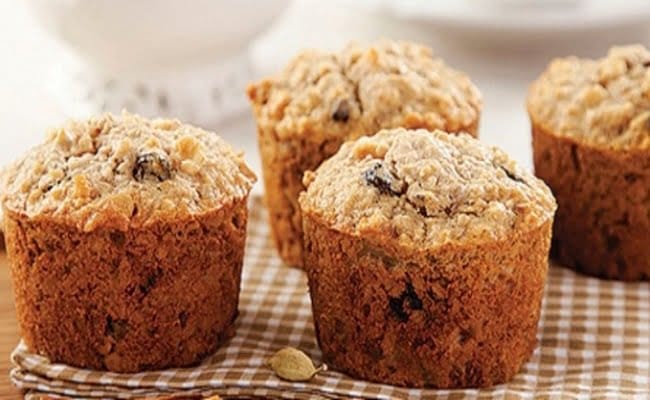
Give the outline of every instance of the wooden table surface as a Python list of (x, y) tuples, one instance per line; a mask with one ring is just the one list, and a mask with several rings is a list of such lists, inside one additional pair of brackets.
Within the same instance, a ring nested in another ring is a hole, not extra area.
[(18, 399), (22, 397), (20, 393), (12, 384), (9, 379), (9, 372), (11, 368), (10, 353), (19, 341), (19, 336), (14, 307), (13, 294), (10, 279), (9, 270), (6, 257), (4, 250), (0, 250), (0, 399)]

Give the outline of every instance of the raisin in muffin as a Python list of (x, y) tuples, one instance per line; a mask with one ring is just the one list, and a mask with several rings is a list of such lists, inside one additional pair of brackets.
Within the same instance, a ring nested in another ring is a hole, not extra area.
[(106, 115), (85, 121), (74, 121), (50, 133), (45, 142), (29, 151), (7, 171), (7, 187), (3, 197), (5, 235), (13, 282), (17, 314), (23, 338), (30, 350), (58, 362), (80, 367), (125, 372), (183, 366), (198, 362), (234, 333), (233, 323), (236, 318), (247, 220), (247, 195), (256, 178), (238, 155), (217, 135), (171, 120), (148, 120), (124, 113), (121, 117)]
[(520, 168), (500, 150), (487, 147), (467, 135), (456, 136), (437, 131), (397, 129), (378, 133), (343, 145), (339, 152), (320, 166), (316, 172), (305, 174), (306, 191), (300, 197), (304, 223), (305, 259), (317, 336), (327, 364), (356, 377), (396, 385), (448, 388), (487, 386), (508, 381), (533, 352), (547, 270), (552, 224), (555, 202), (549, 189), (539, 180)]
[(573, 57), (554, 60), (537, 81), (532, 85), (528, 99), (528, 110), (532, 124), (534, 162), (536, 174), (550, 186), (558, 201), (552, 251), (560, 262), (582, 272), (601, 277), (628, 280), (649, 280), (650, 274), (650, 52), (642, 46), (613, 47), (606, 58), (597, 60), (581, 59)]
[(383, 41), (369, 47), (351, 45), (341, 52), (334, 54), (317, 51), (305, 51), (290, 61), (286, 68), (277, 75), (249, 86), (248, 93), (257, 120), (259, 144), (262, 160), (266, 201), (269, 211), (272, 233), (280, 255), (288, 265), (302, 266), (302, 226), (298, 196), (303, 189), (302, 180), (304, 171), (316, 168), (324, 160), (334, 154), (345, 140), (376, 133), (379, 129), (403, 127), (412, 128), (444, 129), (450, 132), (466, 132), (477, 135), (481, 102), (480, 94), (467, 76), (446, 66), (441, 60), (433, 57), (430, 49), (413, 43)]

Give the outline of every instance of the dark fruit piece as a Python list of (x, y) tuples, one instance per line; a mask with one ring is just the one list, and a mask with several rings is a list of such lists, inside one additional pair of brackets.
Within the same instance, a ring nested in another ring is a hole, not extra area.
[(332, 117), (335, 121), (340, 122), (347, 122), (349, 118), (350, 110), (350, 106), (348, 101), (346, 100), (341, 100), (338, 104), (335, 110), (332, 115)]
[(422, 310), (423, 306), (422, 300), (417, 295), (411, 282), (407, 282), (406, 287), (399, 297), (389, 297), (389, 308), (398, 320), (402, 322), (407, 322), (409, 318), (409, 314), (405, 310), (405, 306), (407, 306), (412, 310)]
[(171, 178), (172, 174), (171, 165), (167, 157), (157, 152), (150, 152), (138, 155), (136, 158), (132, 173), (134, 178), (135, 179), (140, 182), (148, 178), (152, 178), (157, 180), (160, 182)]
[(126, 334), (128, 326), (127, 320), (116, 319), (115, 321), (110, 315), (106, 319), (106, 327), (105, 331), (106, 335), (110, 336), (117, 341), (121, 340)]
[(384, 167), (382, 163), (377, 163), (363, 173), (363, 177), (366, 182), (367, 183), (375, 187), (383, 194), (398, 196), (402, 194), (406, 191), (406, 184), (393, 175), (389, 170)]

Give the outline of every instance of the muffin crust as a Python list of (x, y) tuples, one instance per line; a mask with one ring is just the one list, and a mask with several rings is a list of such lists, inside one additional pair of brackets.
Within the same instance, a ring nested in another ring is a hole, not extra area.
[(429, 48), (406, 42), (382, 41), (370, 46), (351, 45), (339, 53), (334, 54), (313, 50), (302, 52), (293, 59), (280, 74), (248, 86), (248, 94), (257, 120), (259, 144), (263, 164), (266, 201), (269, 208), (272, 230), (280, 255), (291, 266), (302, 266), (302, 226), (298, 196), (304, 188), (302, 184), (303, 172), (314, 168), (337, 151), (343, 142), (360, 136), (371, 135), (384, 128), (406, 127), (411, 128), (444, 129), (450, 132), (466, 132), (477, 136), (482, 97), (467, 76), (446, 66), (440, 59), (435, 58)]
[(615, 150), (650, 150), (650, 52), (641, 45), (612, 48), (606, 57), (598, 60), (583, 59), (572, 57), (554, 60), (538, 80), (532, 85), (528, 101), (529, 112), (535, 123), (558, 136), (570, 138), (595, 148), (607, 148)]
[(648, 243), (650, 236), (650, 151), (638, 150), (611, 150), (594, 148), (547, 131), (539, 125), (533, 125), (533, 152), (536, 175), (548, 183), (557, 199), (558, 205), (554, 226), (552, 253), (561, 264), (586, 274), (604, 278), (630, 281), (650, 280), (650, 250)]
[(535, 173), (548, 183), (557, 198), (559, 207), (554, 228), (553, 253), (561, 263), (584, 273), (606, 278), (628, 280), (650, 280), (650, 249), (647, 245), (650, 234), (650, 52), (641, 45), (612, 48), (604, 59), (596, 60), (570, 58), (555, 60), (532, 86), (528, 100), (528, 110), (532, 124)]
[[(331, 227), (361, 236), (366, 230), (394, 232), (401, 244), (408, 246), (441, 246), (447, 244), (463, 244), (504, 239), (513, 231), (536, 226), (552, 217), (554, 209), (554, 200), (546, 186), (518, 166), (499, 149), (476, 145), (476, 141), (467, 135), (453, 136), (440, 131), (430, 132), (424, 130), (410, 131), (401, 128), (389, 131), (383, 131), (372, 137), (363, 137), (353, 143), (345, 143), (336, 156), (324, 163), (318, 174), (319, 180), (312, 171), (305, 175), (305, 184), (308, 189), (301, 202), (302, 209), (331, 223)], [(408, 139), (399, 138), (401, 134), (408, 135)]]
[(73, 223), (85, 232), (108, 225), (120, 229), (145, 225), (160, 219), (184, 218), (231, 203), (246, 196), (256, 178), (244, 163), (242, 157), (216, 135), (174, 120), (149, 120), (124, 112), (120, 118), (107, 114), (84, 121), (70, 121), (63, 127), (50, 130), (44, 143), (32, 149), (7, 171), (5, 205), (8, 209), (25, 215), (31, 218), (46, 217), (65, 223)]
[(147, 120), (127, 113), (118, 118), (109, 114), (86, 121), (71, 122), (63, 128), (53, 130), (43, 144), (34, 148), (9, 168), (6, 174), (7, 190), (3, 193), (4, 227), (13, 284), (17, 315), (23, 339), (31, 350), (52, 360), (83, 368), (128, 372), (186, 366), (196, 363), (234, 334), (247, 221), (247, 196), (255, 177), (228, 145), (213, 134), (170, 120)]
[(338, 54), (309, 50), (298, 54), (279, 75), (249, 86), (248, 93), (256, 110), (260, 126), (270, 125), (279, 139), (310, 137), (314, 140), (321, 142), (329, 138), (341, 138), (348, 139), (376, 132), (385, 127), (421, 127), (445, 129), (452, 132), (472, 131), (479, 117), (481, 102), (480, 94), (467, 76), (446, 66), (442, 60), (434, 58), (430, 48), (407, 42), (381, 41), (369, 47), (352, 44)]
[(338, 153), (305, 177), (306, 191), (299, 197), (304, 217), (305, 258), (317, 336), (326, 361), (330, 366), (360, 378), (402, 386), (449, 388), (490, 386), (510, 380), (533, 351), (548, 264), (547, 260), (555, 202), (548, 188), (539, 180), (517, 166), (498, 149), (483, 146), (467, 135), (453, 136), (442, 132), (396, 129), (344, 144)]

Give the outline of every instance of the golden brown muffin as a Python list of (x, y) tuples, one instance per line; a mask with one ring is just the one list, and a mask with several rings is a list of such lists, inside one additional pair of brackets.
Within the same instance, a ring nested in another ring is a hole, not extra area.
[(271, 228), (280, 256), (288, 265), (302, 266), (302, 224), (297, 195), (303, 190), (302, 180), (304, 171), (313, 169), (337, 151), (344, 141), (364, 135), (371, 135), (383, 128), (405, 127), (410, 128), (444, 129), (450, 132), (466, 132), (477, 136), (481, 104), (480, 94), (467, 76), (446, 66), (441, 60), (433, 57), (430, 49), (413, 43), (383, 41), (368, 47), (351, 45), (339, 53), (335, 54), (312, 50), (303, 52), (293, 59), (282, 72), (275, 76), (249, 86), (248, 92), (257, 122), (259, 144), (262, 160), (266, 201), (269, 211)]
[(233, 322), (236, 318), (247, 220), (247, 195), (256, 178), (238, 155), (217, 135), (171, 120), (148, 120), (126, 113), (119, 117), (105, 115), (85, 121), (74, 121), (49, 133), (46, 141), (28, 152), (7, 171), (7, 187), (3, 197), (4, 224), (18, 319), (23, 337), (30, 351), (46, 356), (53, 361), (84, 368), (129, 372), (189, 365), (197, 362), (234, 334)]
[(537, 327), (548, 265), (547, 261), (555, 203), (550, 191), (542, 182), (520, 168), (500, 150), (482, 145), (467, 135), (454, 136), (438, 131), (395, 129), (345, 144), (338, 153), (321, 165), (316, 172), (305, 174), (306, 191), (300, 197), (304, 224), (305, 258), (317, 336), (327, 364), (358, 378), (403, 386), (449, 388), (490, 386), (509, 380), (529, 357), (535, 347)]
[(528, 110), (532, 124), (535, 173), (550, 186), (558, 201), (558, 210), (554, 227), (552, 252), (561, 263), (585, 273), (601, 277), (626, 280), (650, 280), (650, 52), (642, 46), (613, 47), (606, 58), (595, 60), (581, 59), (573, 57), (554, 60), (537, 81), (532, 85), (528, 99)]
[[(2, 207), (0, 207), (0, 248), (5, 249), (4, 235), (3, 220), (4, 218), (2, 210)], [(5, 177), (5, 173), (6, 169), (4, 168), (0, 168), (0, 197), (5, 191), (5, 184), (6, 186)]]

